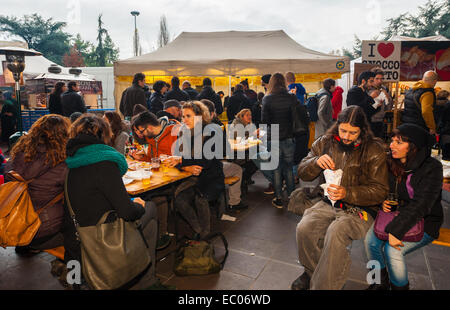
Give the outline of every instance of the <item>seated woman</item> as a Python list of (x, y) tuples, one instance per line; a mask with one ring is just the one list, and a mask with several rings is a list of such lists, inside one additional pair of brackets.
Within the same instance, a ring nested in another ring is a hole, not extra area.
[[(195, 238), (204, 238), (210, 231), (210, 212), (208, 202), (216, 201), (224, 191), (224, 175), (222, 162), (217, 158), (207, 159), (208, 151), (205, 147), (205, 145), (211, 137), (203, 134), (203, 130), (210, 121), (210, 115), (206, 106), (201, 101), (191, 101), (184, 104), (182, 108), (182, 120), (184, 125), (180, 132), (177, 144), (176, 153), (180, 154), (180, 157), (172, 157), (167, 160), (168, 166), (175, 166), (180, 169), (190, 172), (197, 177), (195, 185), (182, 190), (180, 186), (177, 190), (175, 201), (175, 206), (182, 216), (189, 224), (196, 234)], [(195, 141), (202, 141), (201, 148), (197, 147)], [(190, 149), (184, 149), (188, 147), (189, 145)]]
[[(67, 181), (68, 196), (77, 220), (80, 226), (94, 226), (106, 212), (112, 210), (117, 211), (107, 217), (107, 222), (113, 219), (111, 215), (122, 218), (126, 221), (135, 221), (140, 219), (143, 229), (144, 236), (149, 246), (148, 250), (152, 260), (152, 265), (144, 278), (150, 284), (156, 280), (155, 271), (155, 247), (157, 236), (157, 220), (156, 209), (151, 202), (145, 202), (139, 198), (135, 198), (133, 203), (130, 199), (121, 177), (127, 172), (128, 166), (124, 156), (108, 145), (111, 140), (111, 132), (107, 123), (101, 118), (92, 114), (85, 114), (72, 125), (70, 132), (70, 139), (67, 145), (67, 157), (66, 162), (69, 169)], [(67, 208), (65, 208), (65, 228), (64, 233), (65, 261), (78, 260), (81, 264), (81, 248), (76, 236), (76, 229)]]
[[(39, 215), (41, 226), (30, 244), (24, 247), (16, 247), (16, 253), (23, 254), (37, 252), (41, 250), (54, 248), (63, 245), (63, 240), (61, 232), (63, 225), (63, 196), (65, 177), (67, 173), (66, 158), (66, 145), (69, 138), (70, 121), (66, 118), (55, 114), (49, 114), (41, 117), (33, 124), (27, 135), (21, 137), (11, 150), (11, 161), (7, 163), (6, 171), (13, 170), (26, 180), (34, 179), (27, 186), (35, 211), (45, 208)], [(60, 199), (52, 205), (48, 204), (60, 194)], [(10, 180), (6, 175), (6, 181)]]
[[(239, 137), (247, 139), (251, 136), (257, 138), (259, 134), (259, 129), (256, 129), (256, 126), (252, 122), (252, 113), (250, 109), (243, 109), (238, 113), (237, 113), (235, 118), (230, 125), (228, 130), (231, 135), (230, 138), (235, 139)], [(242, 127), (246, 128), (244, 127), (249, 126), (249, 128), (252, 132), (242, 130)], [(241, 130), (239, 130), (239, 125), (242, 125)]]
[[(385, 290), (391, 288), (395, 290), (405, 290), (409, 289), (408, 275), (404, 256), (430, 243), (439, 236), (439, 230), (443, 220), (443, 211), (441, 203), (441, 191), (443, 179), (443, 171), (442, 164), (431, 156), (432, 139), (430, 135), (423, 129), (413, 124), (403, 124), (394, 130), (388, 159), (389, 179), (390, 192), (397, 194), (399, 203), (398, 209), (399, 213), (385, 228), (385, 232), (389, 234), (389, 241), (380, 240), (375, 234), (373, 227), (368, 231), (365, 240), (365, 246), (368, 258), (379, 262), (381, 270), (381, 284), (372, 284), (368, 290)], [(421, 219), (424, 219), (424, 235), (422, 240), (418, 242), (409, 242), (401, 241), (406, 233)], [(384, 201), (382, 208), (384, 212), (391, 212), (388, 202)]]
[(125, 127), (120, 116), (117, 112), (113, 111), (105, 111), (104, 118), (110, 126), (112, 133), (111, 146), (115, 148), (121, 154), (125, 155), (125, 146), (127, 141), (130, 137), (125, 130)]

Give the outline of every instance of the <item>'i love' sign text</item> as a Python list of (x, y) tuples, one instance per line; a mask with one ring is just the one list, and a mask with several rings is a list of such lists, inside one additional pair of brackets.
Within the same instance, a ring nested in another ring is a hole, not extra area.
[(399, 81), (400, 75), (401, 41), (362, 41), (362, 63), (374, 64), (381, 68), (384, 72), (384, 78), (386, 82), (392, 82)]

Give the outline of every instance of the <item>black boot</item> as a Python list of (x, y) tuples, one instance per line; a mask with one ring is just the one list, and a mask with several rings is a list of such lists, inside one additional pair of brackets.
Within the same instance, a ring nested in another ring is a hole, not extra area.
[(404, 286), (395, 286), (394, 284), (390, 283), (391, 287), (391, 289), (396, 291), (409, 290), (409, 282)]
[(310, 278), (306, 272), (306, 271), (300, 276), (292, 283), (291, 288), (293, 290), (308, 290), (310, 286)]
[(388, 290), (390, 289), (390, 285), (389, 276), (386, 268), (384, 268), (380, 270), (380, 278), (381, 282), (382, 283), (378, 284), (375, 283), (371, 285), (365, 290)]

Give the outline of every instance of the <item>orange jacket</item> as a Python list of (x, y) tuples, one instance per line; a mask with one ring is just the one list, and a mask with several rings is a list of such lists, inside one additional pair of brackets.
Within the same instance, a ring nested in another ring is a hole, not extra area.
[(174, 124), (176, 125), (169, 125), (165, 126), (161, 134), (154, 138), (146, 138), (148, 145), (147, 153), (145, 159), (147, 161), (151, 161), (151, 158), (159, 157), (162, 154), (168, 155), (172, 155), (172, 147), (176, 142), (179, 129), (180, 125)]

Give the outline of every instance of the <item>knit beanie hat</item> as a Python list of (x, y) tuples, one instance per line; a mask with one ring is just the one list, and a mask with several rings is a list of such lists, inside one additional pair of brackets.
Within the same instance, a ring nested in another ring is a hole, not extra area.
[(164, 106), (164, 110), (165, 110), (171, 107), (176, 107), (181, 109), (181, 105), (179, 101), (174, 99), (170, 99), (172, 100), (169, 100), (165, 102), (163, 108)]
[(400, 133), (402, 135), (406, 137), (414, 144), (419, 148), (430, 148), (434, 145), (435, 141), (432, 135), (429, 134), (426, 130), (419, 126), (414, 124), (409, 123), (405, 123), (397, 127), (397, 129)]

